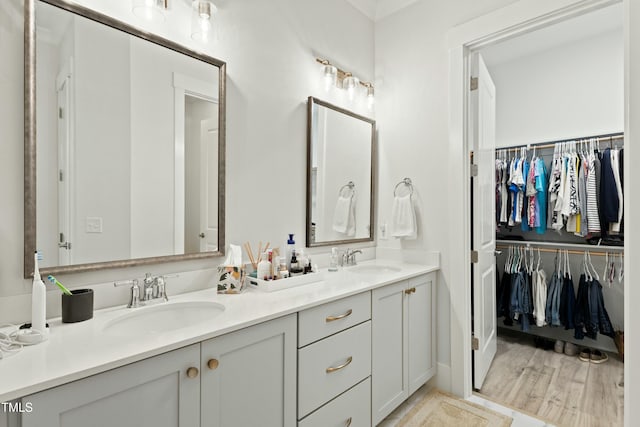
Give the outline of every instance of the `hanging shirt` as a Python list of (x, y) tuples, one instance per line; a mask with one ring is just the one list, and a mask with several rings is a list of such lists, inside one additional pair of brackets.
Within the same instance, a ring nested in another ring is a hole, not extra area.
[(586, 192), (587, 192), (587, 215), (588, 233), (600, 233), (601, 230), (600, 225), (600, 221), (598, 205), (597, 188), (596, 180), (597, 176), (595, 165), (595, 160), (596, 156), (595, 153), (590, 153), (588, 157), (588, 168)]
[(547, 223), (546, 212), (543, 212), (543, 207), (547, 207), (547, 195), (546, 191), (547, 185), (547, 173), (545, 164), (543, 158), (538, 158), (536, 162), (535, 175), (535, 183), (537, 203), (536, 206), (536, 219), (537, 217), (536, 232), (539, 234), (544, 234), (547, 227)]
[(617, 194), (619, 202), (618, 206), (617, 221), (610, 223), (610, 233), (620, 233), (620, 224), (622, 219), (623, 213), (623, 196), (620, 173), (619, 150), (615, 149), (611, 151), (611, 162), (614, 178)]

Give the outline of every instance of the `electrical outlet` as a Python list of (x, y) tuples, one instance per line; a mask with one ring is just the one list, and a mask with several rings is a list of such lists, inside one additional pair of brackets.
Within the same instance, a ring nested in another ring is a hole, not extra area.
[(86, 220), (86, 224), (85, 231), (88, 233), (102, 233), (103, 231), (103, 219), (100, 217), (87, 217)]

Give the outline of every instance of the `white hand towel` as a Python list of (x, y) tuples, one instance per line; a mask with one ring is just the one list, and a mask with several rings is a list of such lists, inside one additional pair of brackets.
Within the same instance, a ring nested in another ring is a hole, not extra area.
[(397, 196), (394, 198), (392, 210), (392, 236), (399, 238), (414, 239), (417, 237), (417, 228), (415, 211), (410, 194), (403, 196)]
[(354, 196), (352, 195), (347, 197), (339, 196), (335, 206), (333, 224), (333, 230), (337, 232), (351, 236), (355, 235), (355, 209)]

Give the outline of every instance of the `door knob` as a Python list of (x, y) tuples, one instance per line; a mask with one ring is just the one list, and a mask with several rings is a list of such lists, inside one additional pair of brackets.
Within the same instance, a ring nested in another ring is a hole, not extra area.
[(205, 233), (201, 232), (199, 235), (200, 238), (205, 238)]
[(216, 370), (219, 365), (219, 361), (218, 360), (214, 358), (215, 359), (210, 359), (207, 364), (208, 368), (212, 370)]
[(199, 373), (199, 371), (198, 369), (194, 367), (191, 367), (187, 369), (186, 373), (189, 378), (193, 378), (192, 379), (197, 377)]

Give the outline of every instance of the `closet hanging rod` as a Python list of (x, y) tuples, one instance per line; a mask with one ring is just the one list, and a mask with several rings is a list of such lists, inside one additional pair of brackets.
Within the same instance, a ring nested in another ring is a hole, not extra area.
[(496, 245), (513, 245), (522, 246), (543, 247), (558, 249), (592, 250), (589, 248), (594, 248), (594, 250), (617, 251), (623, 251), (625, 247), (621, 246), (595, 245), (569, 243), (538, 241), (530, 241), (496, 239)]
[[(578, 250), (572, 249), (567, 250), (567, 254), (578, 255), (584, 255), (585, 252), (589, 252), (593, 256), (606, 256), (607, 254), (611, 255), (611, 252), (592, 251), (588, 249)], [(556, 249), (541, 247), (543, 248), (537, 247), (535, 248), (531, 247), (534, 251), (538, 251), (546, 253), (556, 253), (560, 248)], [(501, 244), (496, 246), (497, 249), (507, 249), (514, 245), (503, 245)], [(601, 248), (603, 247), (598, 247)]]
[(618, 133), (614, 134), (609, 134), (597, 136), (592, 136), (576, 138), (571, 138), (560, 140), (548, 142), (525, 144), (518, 145), (505, 147), (496, 147), (496, 151), (504, 150), (511, 151), (523, 148), (537, 148), (535, 149), (554, 148), (558, 142), (559, 143), (573, 141), (587, 141), (590, 139), (599, 139), (599, 142), (612, 142), (618, 140), (624, 140), (624, 133)]

